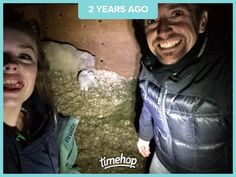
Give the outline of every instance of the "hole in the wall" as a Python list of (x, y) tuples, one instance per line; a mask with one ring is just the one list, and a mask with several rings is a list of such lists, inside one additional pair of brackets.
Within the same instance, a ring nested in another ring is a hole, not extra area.
[(103, 61), (104, 60), (100, 60), (101, 64)]
[(102, 41), (101, 45), (104, 46), (105, 45)]
[(103, 21), (102, 20), (98, 20), (99, 23)]
[(86, 26), (83, 22), (82, 27), (85, 28), (86, 28)]
[(63, 17), (63, 15), (61, 14), (58, 16)]

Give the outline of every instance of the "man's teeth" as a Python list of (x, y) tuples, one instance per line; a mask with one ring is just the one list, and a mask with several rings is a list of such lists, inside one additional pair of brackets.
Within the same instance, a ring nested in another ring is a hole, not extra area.
[(180, 40), (177, 40), (173, 41), (163, 43), (160, 43), (160, 47), (163, 48), (169, 48), (173, 47), (180, 42)]

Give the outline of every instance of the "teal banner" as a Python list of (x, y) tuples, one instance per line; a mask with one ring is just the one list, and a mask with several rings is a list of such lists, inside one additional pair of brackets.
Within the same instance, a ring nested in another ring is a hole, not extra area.
[(156, 19), (157, 17), (157, 0), (78, 0), (78, 4), (79, 18), (82, 19)]

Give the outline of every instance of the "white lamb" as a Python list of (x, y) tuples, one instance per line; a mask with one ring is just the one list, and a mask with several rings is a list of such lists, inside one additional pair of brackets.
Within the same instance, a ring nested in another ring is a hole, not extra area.
[(93, 72), (88, 72), (93, 70), (95, 66), (95, 56), (85, 51), (80, 50), (70, 44), (54, 42), (52, 41), (46, 41), (48, 42), (43, 42), (43, 48), (45, 55), (46, 58), (48, 59), (49, 63), (50, 70), (58, 70), (67, 73), (72, 73), (76, 74), (79, 73), (77, 77), (77, 81), (78, 80), (80, 85), (80, 89), (83, 90), (87, 91), (90, 87), (97, 87), (97, 81), (95, 77)]
[(79, 72), (77, 78), (78, 82), (79, 80), (80, 86), (80, 90), (89, 91), (87, 90), (91, 87), (98, 87), (98, 83), (93, 71), (91, 70), (83, 70)]

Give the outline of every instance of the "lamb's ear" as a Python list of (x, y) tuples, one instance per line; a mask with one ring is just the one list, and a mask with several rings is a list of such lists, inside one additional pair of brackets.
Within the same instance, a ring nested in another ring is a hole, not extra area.
[(203, 12), (200, 19), (199, 28), (198, 32), (200, 33), (204, 33), (205, 32), (208, 20), (208, 12), (207, 11), (203, 11)]

